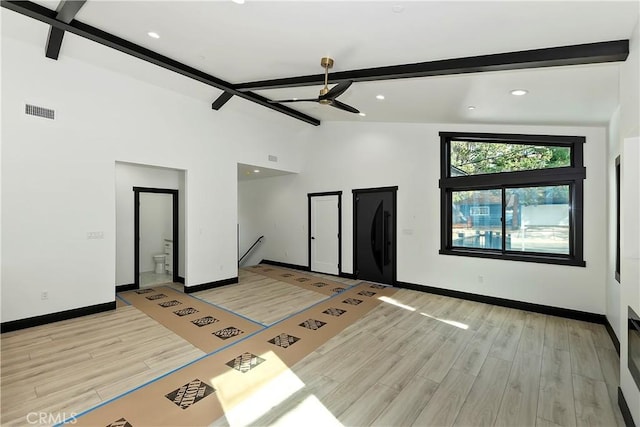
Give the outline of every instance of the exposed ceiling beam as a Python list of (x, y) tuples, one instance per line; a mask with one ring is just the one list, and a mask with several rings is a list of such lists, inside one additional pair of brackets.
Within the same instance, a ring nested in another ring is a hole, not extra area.
[(212, 104), (212, 109), (217, 110), (218, 110), (228, 102), (233, 96), (233, 94), (228, 92), (223, 92)]
[(2, 0), (1, 6), (5, 8), (40, 21), (55, 27), (114, 49), (211, 86), (215, 87), (229, 93), (316, 126), (320, 124), (320, 120), (283, 105), (270, 103), (268, 99), (255, 93), (238, 90), (230, 83), (138, 45), (76, 20), (67, 23), (57, 19), (57, 12), (28, 1), (16, 1)]
[[(86, 2), (86, 0), (62, 0), (57, 9), (56, 19), (69, 24), (75, 17), (81, 8)], [(64, 30), (51, 25), (48, 37), (45, 54), (48, 58), (56, 60), (58, 59), (64, 35)]]
[[(387, 66), (330, 73), (328, 78), (331, 83), (348, 80), (359, 82), (426, 77), (446, 75), (549, 67), (579, 65), (622, 61), (626, 60), (629, 53), (629, 40), (624, 40), (611, 41), (513, 52), (433, 61), (391, 66)], [(235, 87), (240, 90), (257, 90), (283, 88), (315, 85), (324, 83), (324, 74), (311, 75), (267, 80), (236, 84)]]

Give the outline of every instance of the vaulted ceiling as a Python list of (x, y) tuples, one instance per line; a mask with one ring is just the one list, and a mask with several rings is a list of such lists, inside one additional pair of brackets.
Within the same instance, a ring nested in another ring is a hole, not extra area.
[[(639, 18), (639, 3), (635, 1), (371, 1), (247, 1), (243, 4), (226, 1), (89, 1), (79, 9), (75, 19), (225, 81), (233, 86), (252, 81), (321, 74), (320, 57), (329, 56), (336, 60), (331, 73), (369, 68), (628, 39)], [(322, 121), (493, 123), (605, 125), (618, 105), (618, 80), (619, 62), (604, 63), (457, 74), (405, 79), (355, 82), (339, 99), (366, 113), (365, 117), (314, 103), (292, 103), (285, 106)], [(306, 86), (251, 91), (258, 98), (276, 99), (317, 97), (322, 84)], [(100, 63), (99, 57), (89, 51), (91, 44), (74, 42), (78, 35), (66, 33), (60, 52), (61, 60), (65, 55)], [(224, 91), (202, 84), (202, 90), (186, 93), (210, 104)], [(100, 64), (135, 76), (135, 70), (128, 70), (124, 61)], [(38, 5), (56, 11), (59, 1), (36, 1)], [(245, 103), (251, 101), (234, 95), (228, 103)], [(526, 96), (510, 95), (512, 89), (526, 89)], [(173, 82), (168, 79), (152, 83), (172, 88)], [(160, 38), (150, 38), (147, 32), (156, 32)], [(224, 107), (210, 114), (224, 114)], [(47, 37), (42, 37), (43, 55)]]

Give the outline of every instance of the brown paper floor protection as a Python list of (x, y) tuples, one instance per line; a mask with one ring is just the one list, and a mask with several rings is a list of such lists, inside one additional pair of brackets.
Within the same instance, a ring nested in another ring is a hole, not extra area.
[(147, 288), (120, 293), (121, 297), (158, 322), (205, 352), (209, 353), (235, 342), (252, 333), (263, 328), (264, 326), (218, 307), (165, 286), (161, 287)]
[[(252, 335), (247, 335), (235, 344), (206, 356), (164, 376), (73, 419), (75, 425), (124, 426), (199, 426), (208, 425), (227, 413), (236, 412), (257, 395), (268, 395), (267, 386), (285, 375), (294, 375), (287, 369), (293, 365), (379, 304), (381, 296), (392, 296), (396, 289), (368, 283), (362, 283), (344, 292), (304, 310)], [(278, 387), (281, 391), (287, 387)]]
[(285, 269), (263, 264), (259, 264), (248, 268), (247, 270), (267, 276), (305, 289), (315, 291), (327, 295), (334, 295), (349, 288), (346, 284), (317, 277), (292, 270)]

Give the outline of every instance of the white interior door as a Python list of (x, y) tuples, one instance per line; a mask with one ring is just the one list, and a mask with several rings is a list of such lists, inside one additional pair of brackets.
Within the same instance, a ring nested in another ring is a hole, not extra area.
[(311, 197), (311, 271), (337, 275), (338, 273), (339, 234), (338, 219), (339, 212), (337, 195), (331, 195), (327, 196), (317, 196)]

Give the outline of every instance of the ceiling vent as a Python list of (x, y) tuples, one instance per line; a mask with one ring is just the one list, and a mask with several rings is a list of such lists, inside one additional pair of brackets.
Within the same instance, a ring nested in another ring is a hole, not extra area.
[(55, 118), (55, 110), (38, 106), (27, 104), (25, 106), (25, 114), (44, 118), (54, 120)]

